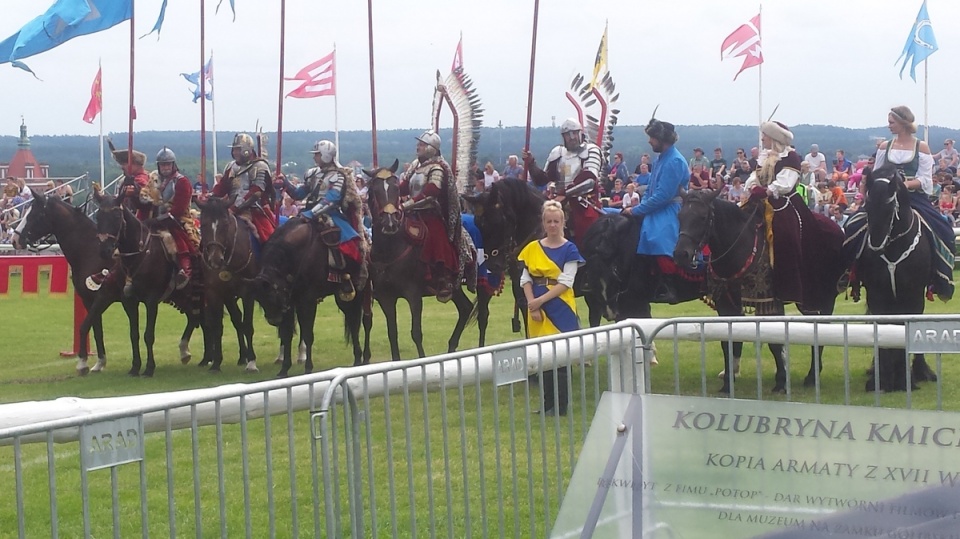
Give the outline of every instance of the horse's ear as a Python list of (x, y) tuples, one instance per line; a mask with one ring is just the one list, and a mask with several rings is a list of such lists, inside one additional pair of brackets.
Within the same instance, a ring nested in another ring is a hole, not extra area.
[(720, 189), (714, 189), (716, 190), (711, 190), (705, 193), (703, 197), (703, 200), (708, 203), (712, 203), (719, 195), (721, 191)]
[(225, 203), (226, 202), (227, 206), (233, 206), (235, 202), (237, 197), (237, 196), (236, 192), (224, 198)]
[(374, 178), (375, 176), (374, 172), (366, 169), (361, 169), (363, 173), (364, 174), (368, 177), (370, 178)]
[(395, 174), (397, 171), (399, 167), (399, 160), (395, 158), (393, 165), (389, 168), (390, 172)]
[(38, 207), (42, 208), (46, 202), (47, 198), (43, 193), (39, 193), (35, 191), (31, 188), (30, 190), (32, 194), (33, 204), (38, 206)]
[(102, 202), (103, 196), (102, 192), (102, 188), (99, 183), (94, 182), (92, 185), (93, 189), (93, 198), (98, 204)]
[(196, 199), (195, 197), (195, 203), (200, 210), (201, 212), (206, 211), (208, 204), (206, 201), (206, 199), (201, 197), (197, 197)]

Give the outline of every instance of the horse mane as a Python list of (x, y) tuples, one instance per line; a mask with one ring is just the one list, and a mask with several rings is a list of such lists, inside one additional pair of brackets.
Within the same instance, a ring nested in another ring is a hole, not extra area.
[[(740, 225), (746, 222), (750, 217), (750, 213), (745, 212), (737, 203), (715, 198), (713, 202), (715, 225), (714, 229), (718, 229)], [(762, 212), (756, 212), (760, 217), (762, 217)]]
[(312, 226), (307, 221), (292, 220), (277, 229), (264, 245), (261, 257), (262, 270), (266, 270), (268, 266), (267, 261), (271, 262), (269, 266), (286, 275), (293, 275), (294, 268), (298, 253), (301, 253), (306, 246), (301, 238), (291, 238), (303, 229), (309, 234), (308, 239), (313, 237)]

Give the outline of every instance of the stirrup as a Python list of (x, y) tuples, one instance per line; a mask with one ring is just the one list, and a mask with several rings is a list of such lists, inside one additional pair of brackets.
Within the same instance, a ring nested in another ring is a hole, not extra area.
[(445, 283), (438, 287), (435, 297), (438, 301), (442, 303), (446, 303), (450, 301), (453, 297), (454, 289), (452, 283)]
[(94, 273), (86, 278), (84, 282), (87, 289), (91, 291), (98, 291), (101, 287), (106, 278), (109, 273), (109, 269), (104, 269), (100, 272)]
[(349, 274), (344, 274), (341, 279), (338, 293), (338, 297), (341, 301), (348, 302), (353, 301), (356, 296), (356, 291)]
[(850, 282), (851, 272), (848, 268), (839, 279), (837, 283), (837, 287), (838, 293), (844, 293), (850, 286)]
[(175, 290), (181, 290), (186, 287), (190, 280), (190, 278), (183, 269), (180, 269), (174, 277), (175, 285)]

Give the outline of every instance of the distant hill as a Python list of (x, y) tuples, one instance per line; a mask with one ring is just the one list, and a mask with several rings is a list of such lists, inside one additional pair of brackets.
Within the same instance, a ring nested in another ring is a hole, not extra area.
[[(98, 139), (90, 136), (36, 136), (30, 136), (31, 148), (39, 160), (50, 164), (51, 174), (55, 176), (73, 176), (88, 172), (94, 177), (99, 176)], [(799, 125), (792, 128), (795, 135), (795, 144), (801, 153), (806, 153), (811, 143), (818, 143), (822, 152), (832, 157), (836, 149), (844, 149), (849, 156), (874, 153), (874, 137), (890, 136), (886, 127), (858, 129), (818, 125)], [(722, 125), (677, 126), (680, 139), (677, 146), (685, 156), (692, 156), (693, 147), (702, 147), (709, 160), (715, 147), (722, 147), (726, 158), (731, 160), (737, 147), (749, 148), (757, 144), (757, 132), (755, 127)], [(146, 153), (151, 161), (159, 149), (165, 145), (176, 151), (182, 171), (194, 178), (199, 168), (200, 139), (198, 131), (148, 131), (136, 133), (135, 147)], [(491, 160), (499, 170), (509, 154), (519, 154), (524, 143), (525, 133), (523, 127), (487, 128), (481, 130), (478, 160), (481, 164)], [(283, 157), (289, 172), (301, 173), (313, 163), (309, 151), (316, 140), (333, 137), (333, 132), (286, 132), (283, 137)], [(396, 158), (402, 163), (415, 157), (415, 138), (421, 130), (386, 130), (378, 133), (379, 163), (387, 166)], [(617, 126), (615, 133), (615, 151), (622, 152), (631, 171), (638, 164), (641, 154), (651, 152), (642, 126)], [(369, 165), (371, 161), (371, 137), (369, 131), (345, 131), (340, 133), (340, 162), (345, 163), (356, 160)], [(561, 142), (558, 128), (542, 127), (531, 131), (531, 149), (541, 163), (552, 147)], [(932, 149), (937, 152), (945, 138), (960, 138), (960, 131), (937, 127), (931, 127)], [(218, 132), (218, 157), (222, 168), (229, 159), (229, 146), (234, 133)], [(1, 136), (0, 141), (0, 161), (8, 161), (16, 150), (17, 136)], [(113, 134), (112, 138), (118, 147), (126, 147), (126, 134)], [(272, 162), (276, 147), (276, 136), (271, 133), (268, 148)], [(108, 160), (108, 176), (119, 174), (119, 167)], [(212, 135), (207, 133), (208, 161), (212, 156)], [(450, 133), (449, 129), (441, 131), (441, 138), (449, 145)], [(208, 171), (212, 179), (213, 165), (208, 162)], [(444, 154), (449, 155), (449, 147), (444, 147)]]

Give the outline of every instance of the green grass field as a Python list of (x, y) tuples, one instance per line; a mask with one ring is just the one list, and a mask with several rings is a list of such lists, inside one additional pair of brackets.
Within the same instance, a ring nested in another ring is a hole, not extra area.
[[(358, 536), (422, 535), (516, 537), (545, 536), (556, 514), (600, 392), (607, 388), (606, 358), (599, 358), (589, 367), (573, 369), (574, 406), (568, 418), (548, 419), (529, 413), (539, 407), (539, 389), (521, 384), (495, 390), (488, 385), (427, 393), (403, 394), (361, 401), (360, 474), (366, 529)], [(216, 429), (209, 427), (146, 436), (147, 525), (151, 535), (168, 536), (267, 536), (272, 519), (280, 537), (328, 537), (318, 443), (311, 437), (309, 413), (298, 412)], [(184, 319), (170, 307), (161, 307), (157, 335), (157, 373), (152, 379), (127, 377), (130, 356), (126, 320), (119, 306), (110, 307), (105, 320), (109, 363), (106, 372), (77, 377), (73, 360), (59, 358), (59, 351), (71, 346), (72, 297), (21, 296), (16, 278), (10, 295), (0, 299), (7, 344), (0, 353), (0, 402), (53, 399), (66, 396), (93, 397), (160, 392), (270, 379), (275, 375), (276, 333), (258, 316), (255, 342), (261, 373), (247, 376), (236, 366), (236, 336), (226, 333), (224, 372), (215, 375), (195, 367), (203, 349), (199, 331), (192, 345), (195, 361), (186, 367), (178, 361), (177, 343)], [(48, 464), (56, 468), (57, 523), (61, 537), (84, 536), (77, 443), (51, 445), (52, 459), (44, 444), (23, 445), (21, 457), (27, 537), (51, 536)], [(848, 358), (852, 375), (845, 381), (841, 349), (826, 350), (820, 401), (843, 403), (845, 384), (850, 384), (853, 404), (874, 405), (874, 396), (862, 391), (871, 352), (851, 348)], [(314, 360), (318, 369), (349, 365), (353, 358), (342, 340), (342, 320), (332, 301), (319, 305)], [(138, 465), (117, 468), (117, 519), (121, 537), (139, 535), (141, 518)], [(90, 534), (99, 537), (113, 534), (110, 471), (89, 473)], [(334, 536), (350, 536), (344, 424), (340, 407), (336, 412), (337, 433), (331, 441), (339, 473), (329, 478), (341, 523)], [(426, 353), (443, 353), (455, 312), (454, 307), (427, 300), (424, 322)], [(0, 522), (16, 523), (15, 465), (9, 447), (0, 452)], [(682, 394), (701, 393), (701, 354), (698, 343), (682, 343), (677, 347)], [(510, 329), (511, 299), (494, 298), (487, 344), (517, 339)], [(795, 346), (791, 350), (792, 400), (814, 402), (815, 392), (797, 386), (806, 373), (808, 350)], [(651, 371), (654, 392), (673, 393), (673, 346), (660, 346), (661, 365)], [(747, 344), (738, 398), (756, 398), (754, 346)], [(712, 312), (701, 303), (654, 307), (656, 317), (709, 316)], [(721, 363), (718, 345), (708, 343), (705, 356), (708, 395), (715, 395)], [(950, 384), (959, 371), (945, 355), (943, 408), (960, 410), (960, 397)], [(382, 316), (375, 306), (373, 361), (383, 361), (390, 356)], [(935, 390), (931, 383), (912, 395), (914, 407), (935, 408)], [(400, 341), (403, 357), (413, 356), (406, 311), (401, 307)], [(768, 353), (762, 352), (764, 398), (786, 399), (765, 393), (772, 387), (773, 365)], [(840, 300), (837, 314), (862, 314), (864, 305)], [(901, 407), (906, 403), (904, 394), (888, 394), (881, 397), (882, 406)], [(476, 346), (476, 326), (467, 329), (461, 348)], [(952, 304), (928, 303), (928, 312), (950, 312)], [(0, 536), (15, 535), (14, 528), (4, 525)], [(252, 509), (249, 523), (243, 515), (246, 506)]]

